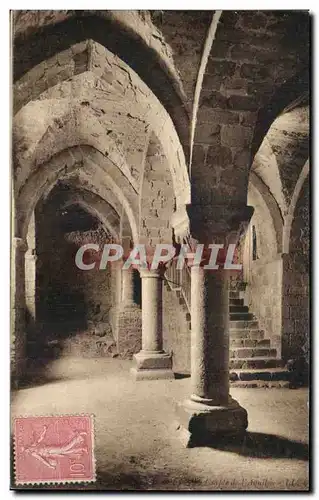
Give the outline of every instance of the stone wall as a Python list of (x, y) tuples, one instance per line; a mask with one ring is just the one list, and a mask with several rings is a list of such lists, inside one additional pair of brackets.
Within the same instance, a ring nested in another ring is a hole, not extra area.
[[(281, 311), (282, 289), (282, 261), (281, 254), (278, 254), (277, 237), (273, 219), (268, 206), (259, 190), (250, 182), (248, 196), (248, 205), (254, 206), (254, 213), (246, 236), (244, 248), (244, 260), (243, 264), (245, 280), (247, 284), (245, 295), (245, 303), (256, 316), (260, 323), (260, 327), (265, 330), (266, 337), (270, 338), (274, 347), (276, 347), (278, 356), (280, 356), (281, 348)], [(256, 241), (256, 259), (253, 261), (253, 226), (255, 227)]]
[(301, 45), (307, 46), (306, 36), (296, 42), (296, 37), (291, 34), (300, 29), (304, 21), (304, 34), (307, 33), (307, 18), (272, 12), (223, 11), (215, 35), (205, 70), (199, 102), (194, 140), (191, 174), (192, 186), (192, 201), (196, 203), (223, 203), (226, 197), (234, 202), (245, 202), (247, 187), (247, 178), (250, 166), (252, 148), (255, 153), (268, 127), (278, 112), (283, 109), (276, 101), (276, 89), (293, 76), (302, 58), (306, 58), (307, 49), (300, 51)]
[[(77, 268), (75, 261), (76, 252), (81, 245), (90, 241), (95, 243), (100, 239), (107, 243), (107, 235), (100, 226), (96, 230), (88, 231), (74, 231), (66, 234), (57, 229), (58, 224), (55, 210), (49, 207), (50, 213), (45, 210), (41, 215), (38, 222), (37, 249), (37, 299), (39, 311), (39, 321), (43, 324), (52, 324), (62, 321), (65, 327), (87, 330), (109, 329), (109, 311), (112, 305), (114, 298), (112, 294), (111, 279), (111, 271), (109, 267), (104, 270), (100, 270), (98, 264), (94, 270), (81, 270)], [(92, 254), (93, 261), (97, 256)], [(89, 263), (84, 256), (85, 263)]]
[(280, 358), (281, 346), (281, 319), (282, 313), (281, 308), (282, 286), (282, 259), (280, 254), (277, 258), (268, 262), (265, 260), (256, 260), (251, 263), (250, 280), (246, 289), (245, 302), (256, 316), (260, 324), (260, 328), (264, 329), (266, 336), (271, 339), (272, 346), (277, 348), (277, 354)]
[[(248, 199), (247, 204), (254, 207), (254, 212), (250, 224), (250, 230), (246, 237), (251, 238), (252, 227), (255, 225), (257, 249), (257, 261), (261, 262), (264, 261), (268, 262), (276, 258), (278, 252), (276, 232), (272, 214), (263, 196), (257, 188), (250, 182), (249, 184)], [(252, 251), (251, 253), (251, 261), (252, 259)]]
[(309, 341), (309, 246), (309, 180), (307, 180), (303, 187), (295, 210), (295, 214), (291, 230), (289, 251), (289, 255), (284, 255), (283, 294), (283, 355), (286, 359), (299, 357), (308, 355)]
[(124, 308), (126, 309), (120, 307), (118, 311), (118, 328), (117, 349), (122, 358), (132, 358), (133, 354), (139, 352), (142, 347), (142, 313), (140, 307)]
[(160, 144), (152, 133), (149, 144), (145, 160), (144, 174), (140, 205), (140, 229), (141, 241), (146, 243), (153, 247), (158, 243), (171, 243), (172, 239), (172, 232), (170, 220), (174, 211), (174, 193), (172, 183), (172, 177), (169, 169), (168, 162), (164, 155)]

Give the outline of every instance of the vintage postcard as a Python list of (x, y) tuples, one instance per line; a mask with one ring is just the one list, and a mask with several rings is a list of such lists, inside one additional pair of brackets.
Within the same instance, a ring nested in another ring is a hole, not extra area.
[(307, 10), (11, 10), (11, 158), (11, 488), (15, 490), (154, 491), (309, 491), (309, 448), (310, 313), (309, 308), (310, 238), (310, 66), (311, 16)]

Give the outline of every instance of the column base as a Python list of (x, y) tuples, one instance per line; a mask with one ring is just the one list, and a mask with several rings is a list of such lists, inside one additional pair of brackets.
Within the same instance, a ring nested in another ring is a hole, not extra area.
[(218, 439), (229, 436), (244, 434), (248, 426), (248, 419), (247, 412), (244, 408), (240, 406), (238, 402), (230, 397), (227, 406), (213, 406), (193, 401), (190, 399), (176, 405), (176, 410), (179, 421), (186, 431), (186, 447), (201, 446), (214, 442)]
[(154, 351), (156, 352), (146, 351), (143, 350), (133, 356), (136, 366), (131, 369), (131, 373), (132, 373), (136, 380), (157, 379), (174, 379), (174, 374), (172, 370), (172, 360), (171, 356), (163, 351), (162, 352)]

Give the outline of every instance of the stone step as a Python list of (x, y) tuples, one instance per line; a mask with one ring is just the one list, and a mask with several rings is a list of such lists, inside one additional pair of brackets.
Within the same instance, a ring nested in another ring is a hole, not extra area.
[(229, 305), (232, 306), (243, 306), (244, 304), (244, 299), (232, 298), (230, 298), (229, 301)]
[(268, 368), (278, 368), (283, 366), (282, 360), (276, 358), (254, 357), (253, 358), (231, 359), (230, 358), (229, 365), (230, 370), (251, 369), (256, 370)]
[(241, 320), (250, 321), (255, 319), (254, 315), (252, 313), (244, 312), (232, 313), (231, 311), (230, 316), (230, 321), (237, 321)]
[(243, 381), (239, 380), (237, 381), (230, 381), (230, 387), (233, 388), (243, 388), (247, 389), (254, 388), (263, 388), (263, 389), (267, 388), (269, 389), (276, 388), (280, 389), (285, 388), (289, 388), (290, 386), (290, 382), (288, 381), (269, 381), (259, 380)]
[(240, 305), (230, 305), (229, 308), (229, 312), (232, 313), (248, 313), (249, 311), (249, 310), (248, 306)]
[(231, 349), (230, 352), (230, 358), (240, 359), (245, 358), (252, 358), (261, 357), (272, 358), (276, 358), (277, 352), (278, 351), (274, 348), (264, 347), (251, 347), (253, 348), (245, 347), (239, 347), (241, 348)]
[(250, 329), (258, 329), (259, 325), (258, 320), (236, 320), (230, 319), (230, 328), (231, 330), (238, 329), (243, 330), (247, 328)]
[(265, 335), (264, 330), (263, 330), (256, 328), (250, 328), (246, 327), (248, 328), (234, 328), (236, 329), (230, 328), (230, 331), (229, 329), (230, 340), (235, 339), (240, 339), (263, 340)]
[(289, 381), (291, 374), (289, 371), (284, 368), (267, 368), (265, 369), (237, 369), (231, 370), (230, 375), (230, 379), (233, 381), (258, 381), (256, 380), (265, 381)]
[(239, 296), (239, 292), (237, 291), (230, 291), (229, 294), (229, 298), (232, 299), (237, 299), (241, 298)]
[(265, 339), (259, 340), (255, 339), (255, 340), (247, 338), (241, 338), (235, 339), (237, 338), (233, 339), (230, 339), (230, 348), (247, 347), (270, 347), (270, 339)]

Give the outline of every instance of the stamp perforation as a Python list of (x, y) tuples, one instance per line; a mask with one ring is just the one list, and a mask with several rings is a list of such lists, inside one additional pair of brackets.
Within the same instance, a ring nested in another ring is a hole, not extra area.
[[(13, 418), (13, 425), (14, 429), (13, 436), (13, 478), (15, 486), (42, 486), (56, 484), (56, 485), (71, 484), (85, 485), (96, 482), (96, 460), (94, 451), (95, 449), (95, 415), (90, 413), (65, 413), (67, 414), (25, 415), (18, 415)], [(90, 442), (91, 444), (90, 457), (92, 469), (92, 477), (90, 478), (77, 479), (61, 478), (50, 479), (26, 480), (20, 480), (17, 476), (17, 438), (15, 425), (18, 420), (33, 419), (55, 419), (71, 418), (79, 418), (84, 417), (89, 419), (90, 433)]]

